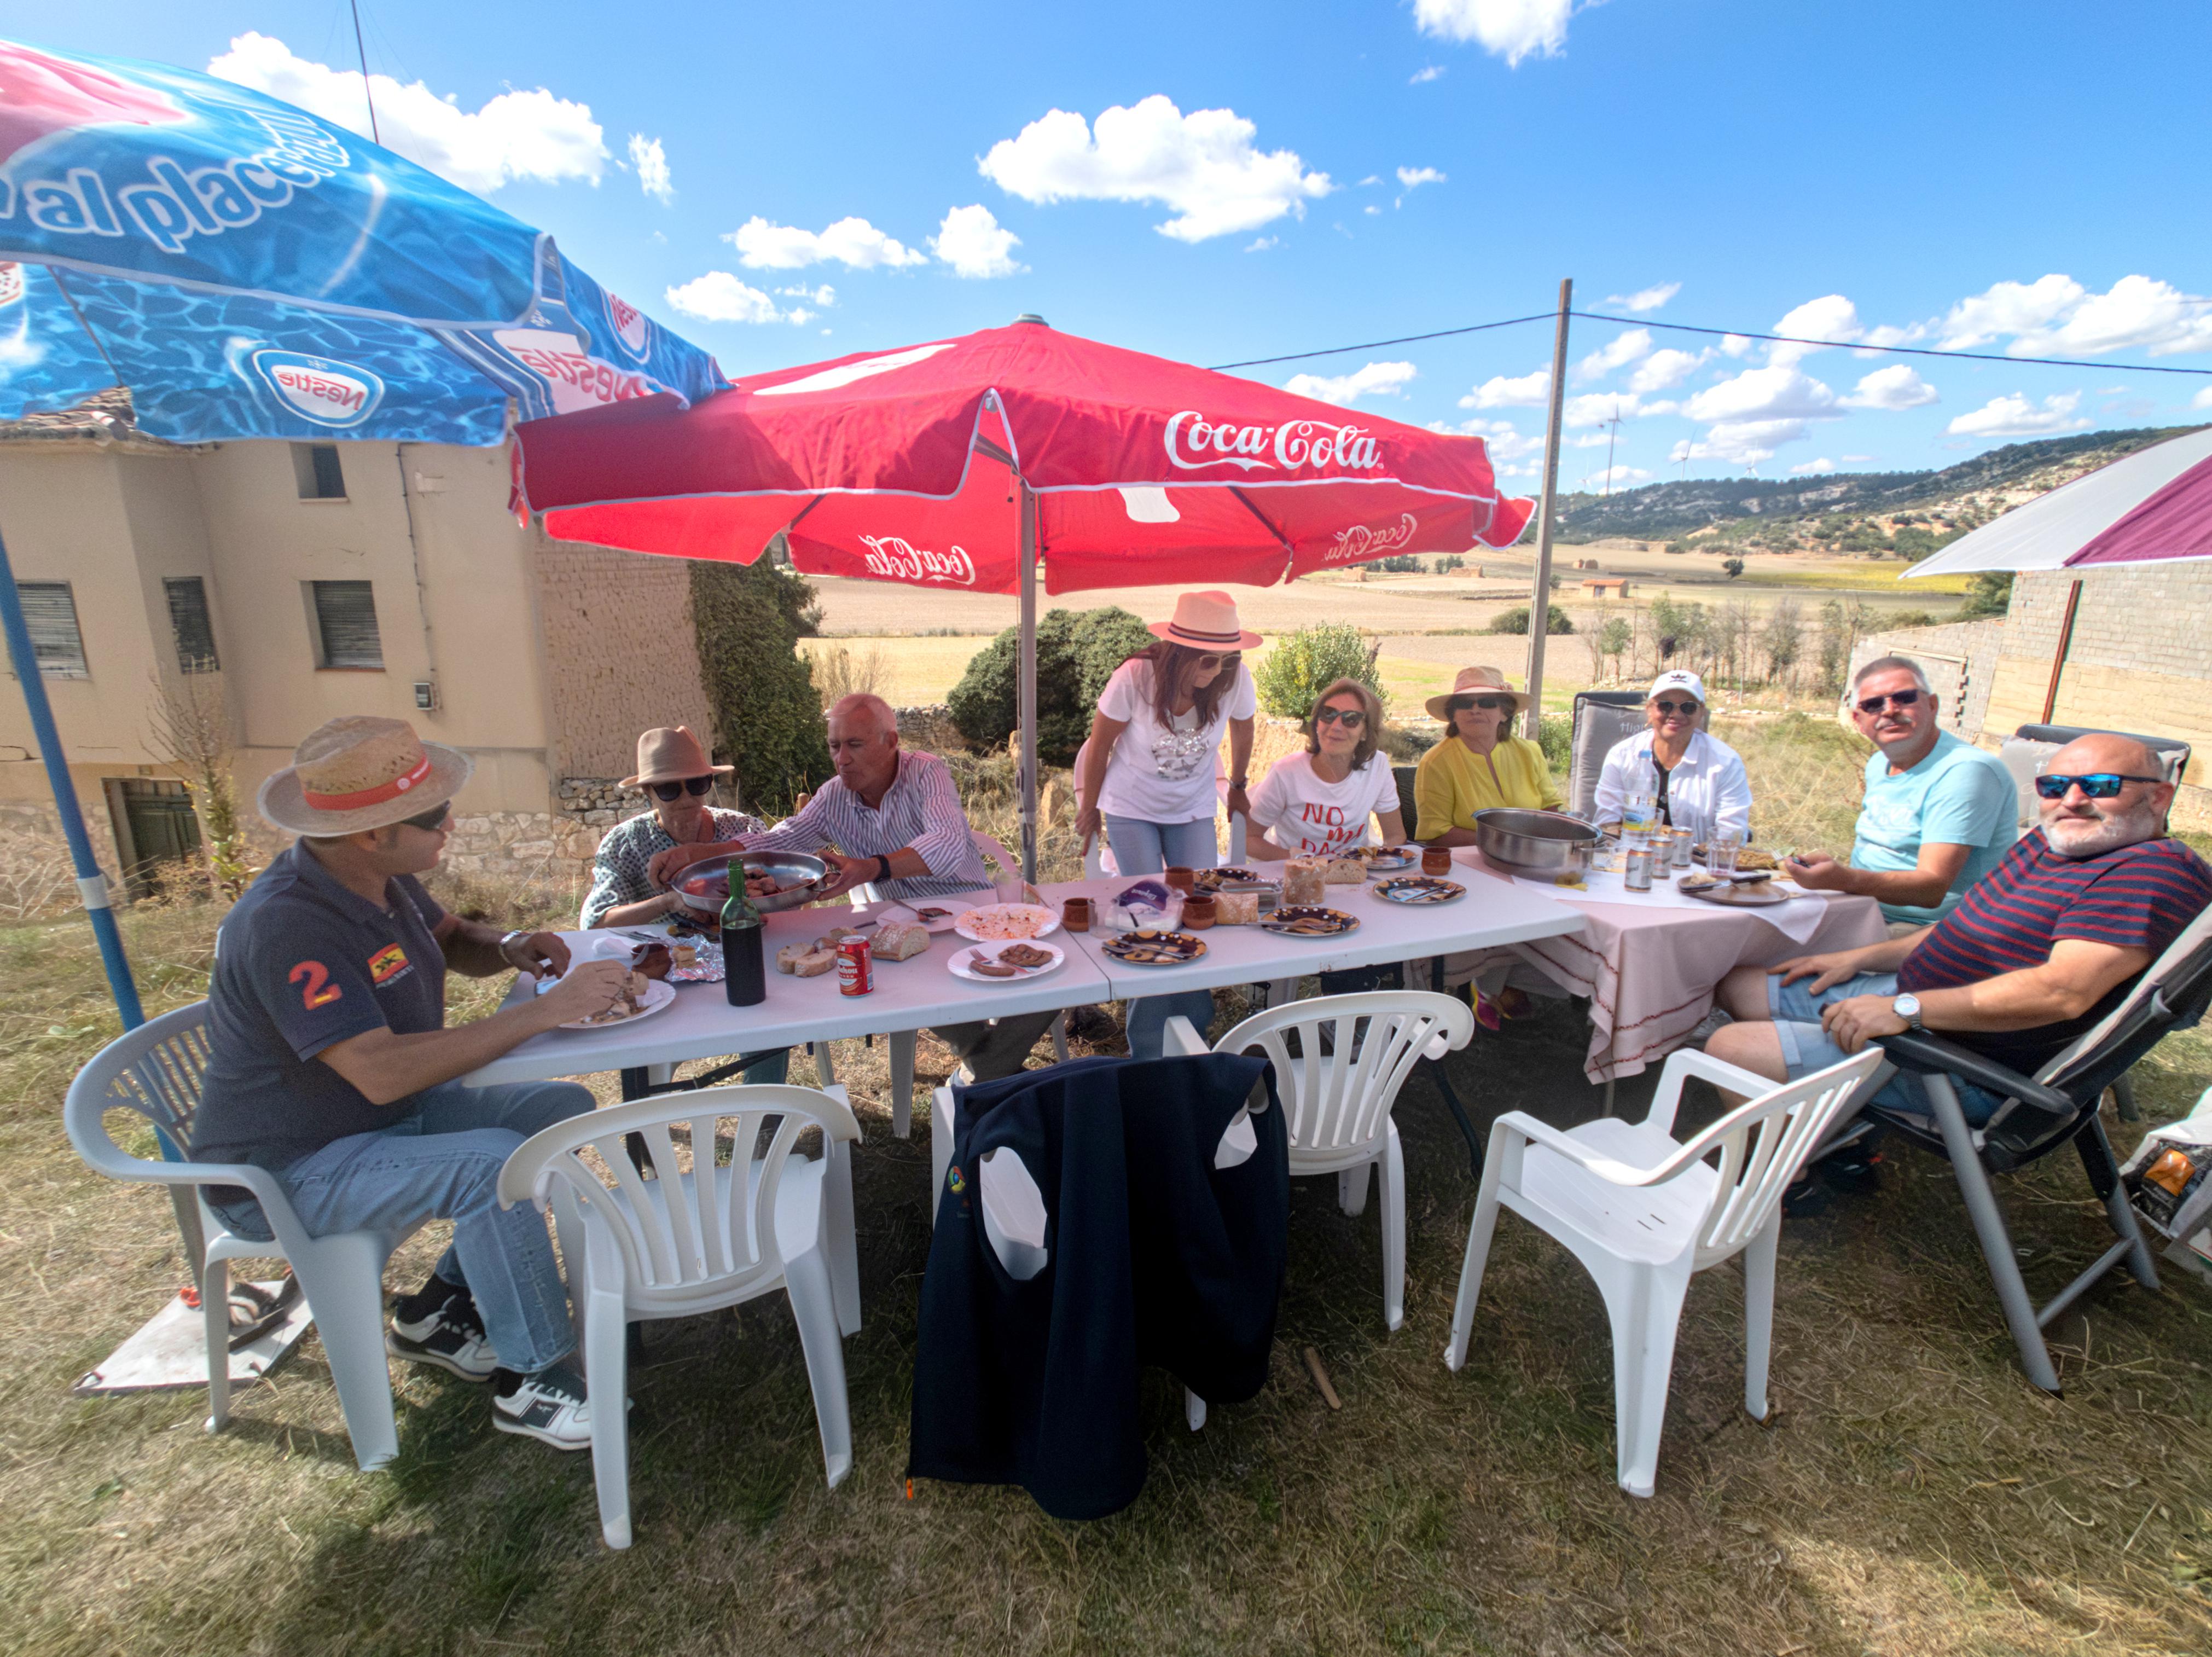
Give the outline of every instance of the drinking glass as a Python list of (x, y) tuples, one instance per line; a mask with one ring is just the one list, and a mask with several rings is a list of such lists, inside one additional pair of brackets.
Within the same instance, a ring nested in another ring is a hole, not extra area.
[(1732, 874), (1735, 871), (1739, 853), (1745, 838), (1743, 831), (1722, 827), (1716, 830), (1708, 841), (1708, 865), (1710, 872), (1717, 877)]

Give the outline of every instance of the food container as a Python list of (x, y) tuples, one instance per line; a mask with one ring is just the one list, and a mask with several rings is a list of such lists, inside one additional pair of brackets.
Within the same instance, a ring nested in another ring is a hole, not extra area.
[(1164, 881), (1170, 888), (1187, 893), (1193, 892), (1195, 882), (1195, 869), (1186, 866), (1170, 866), (1164, 870)]
[(1084, 933), (1089, 930), (1091, 922), (1091, 906), (1089, 898), (1079, 896), (1065, 899), (1062, 911), (1062, 925), (1069, 933)]
[(1443, 847), (1426, 847), (1422, 851), (1420, 866), (1422, 874), (1430, 876), (1446, 876), (1451, 872), (1452, 859), (1449, 849)]
[(1547, 879), (1586, 874), (1600, 833), (1592, 826), (1563, 813), (1516, 808), (1491, 808), (1474, 813), (1476, 844), (1486, 860), (1515, 873)]
[(872, 953), (869, 940), (854, 936), (842, 939), (837, 943), (837, 975), (840, 994), (850, 996), (864, 996), (872, 992)]
[(1182, 929), (1194, 931), (1210, 929), (1217, 923), (1217, 900), (1212, 895), (1194, 894), (1186, 899), (1182, 912), (1181, 922)]
[(1295, 906), (1319, 906), (1324, 902), (1326, 861), (1297, 856), (1287, 861), (1279, 899), (1281, 905)]
[(738, 865), (753, 874), (769, 874), (783, 890), (752, 899), (754, 907), (763, 914), (794, 908), (811, 900), (829, 871), (822, 857), (794, 851), (745, 852), (734, 851), (690, 864), (678, 874), (672, 887), (689, 909), (717, 916), (728, 899), (732, 865)]

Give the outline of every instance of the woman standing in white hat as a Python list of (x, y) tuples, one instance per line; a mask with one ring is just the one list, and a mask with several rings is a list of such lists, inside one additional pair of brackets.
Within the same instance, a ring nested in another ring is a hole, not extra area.
[[(1167, 867), (1212, 868), (1219, 862), (1215, 831), (1217, 757), (1225, 734), (1231, 748), (1228, 810), (1249, 817), (1248, 775), (1257, 693), (1241, 653), (1259, 646), (1260, 635), (1242, 629), (1231, 595), (1215, 590), (1181, 594), (1171, 621), (1150, 624), (1160, 643), (1123, 662), (1102, 691), (1076, 789), (1084, 805), (1077, 821), (1085, 845), (1103, 829), (1122, 875), (1157, 874)], [(1211, 993), (1197, 991), (1135, 1001), (1128, 1008), (1129, 1051), (1137, 1057), (1159, 1057), (1166, 1018), (1181, 1012), (1201, 1030), (1211, 1021)]]
[(1638, 789), (1638, 771), (1647, 763), (1652, 769), (1643, 786), (1655, 790), (1659, 818), (1668, 826), (1686, 829), (1701, 843), (1723, 829), (1747, 836), (1753, 795), (1744, 762), (1729, 746), (1698, 728), (1698, 719), (1708, 704), (1701, 679), (1686, 670), (1668, 670), (1653, 680), (1645, 705), (1648, 729), (1615, 743), (1605, 758), (1595, 799), (1595, 813), (1600, 825), (1616, 829), (1623, 819), (1625, 801)]

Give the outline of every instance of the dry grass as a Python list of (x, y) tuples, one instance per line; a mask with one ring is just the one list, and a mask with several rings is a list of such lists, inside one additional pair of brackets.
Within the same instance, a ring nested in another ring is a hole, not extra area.
[[(1499, 1231), (1468, 1368), (1453, 1376), (1438, 1362), (1474, 1191), (1463, 1143), (1425, 1082), (1401, 1101), (1409, 1185), (1407, 1325), (1382, 1329), (1376, 1220), (1340, 1215), (1327, 1181), (1298, 1182), (1273, 1384), (1189, 1435), (1168, 1379), (1151, 1377), (1143, 1403), (1152, 1480), (1130, 1511), (1092, 1526), (1049, 1521), (1019, 1492), (902, 1483), (915, 1304), (927, 1237), (927, 1142), (890, 1138), (882, 1048), (837, 1045), (867, 1134), (856, 1163), (866, 1328), (847, 1345), (857, 1466), (840, 1490), (824, 1490), (801, 1360), (781, 1303), (649, 1329), (631, 1426), (639, 1545), (621, 1556), (599, 1547), (588, 1463), (490, 1434), (482, 1392), (436, 1374), (398, 1372), (403, 1455), (384, 1475), (356, 1474), (318, 1343), (238, 1402), (231, 1431), (208, 1438), (193, 1394), (76, 1402), (65, 1390), (174, 1288), (180, 1266), (166, 1203), (92, 1178), (62, 1145), (56, 1118), (66, 1080), (113, 1031), (82, 924), (0, 932), (11, 995), (0, 1020), (0, 1267), (19, 1288), (0, 1320), (0, 1647), (48, 1654), (933, 1651), (1493, 1651), (1522, 1653), (2183, 1653), (2212, 1647), (2212, 1298), (2188, 1280), (2154, 1295), (2110, 1281), (2055, 1331), (2066, 1396), (2043, 1398), (2020, 1377), (1946, 1169), (1917, 1153), (1896, 1156), (1882, 1190), (1784, 1232), (1771, 1425), (1741, 1411), (1740, 1276), (1731, 1266), (1699, 1279), (1683, 1326), (1656, 1497), (1636, 1502), (1613, 1488), (1609, 1343), (1597, 1296), (1563, 1251), (1509, 1218)], [(1567, 1123), (1597, 1108), (1580, 1075), (1581, 1017), (1565, 1002), (1457, 1056), (1451, 1075), (1479, 1118), (1517, 1107)], [(2101, 1225), (2076, 1169), (2054, 1158), (2004, 1192), (2032, 1288), (2046, 1294), (2098, 1248)], [(189, 905), (129, 913), (128, 943), (156, 1010), (203, 992), (216, 910)], [(2176, 1116), (2207, 1081), (2207, 1041), (2170, 1041), (2141, 1081), (2151, 1119)], [(981, 825), (1011, 838), (1012, 765), (977, 759), (963, 777)], [(1296, 1366), (1307, 1343), (1323, 1351), (1346, 1407), (1332, 1415)], [(1779, 723), (1771, 746), (1744, 738), (1763, 795), (1795, 746)], [(452, 899), (544, 915), (562, 897), (479, 888)], [(498, 986), (457, 984), (456, 1016), (482, 1008)], [(392, 1281), (426, 1267), (434, 1242), (416, 1239)], [(943, 1075), (946, 1056), (922, 1042), (923, 1082)], [(1073, 842), (1054, 823), (1047, 853), (1065, 868)]]

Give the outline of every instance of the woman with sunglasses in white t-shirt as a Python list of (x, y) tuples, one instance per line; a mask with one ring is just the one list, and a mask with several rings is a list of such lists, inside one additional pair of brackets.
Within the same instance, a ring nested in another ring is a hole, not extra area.
[(1399, 796), (1389, 759), (1376, 750), (1382, 722), (1382, 705), (1371, 689), (1352, 679), (1339, 679), (1317, 695), (1306, 722), (1307, 749), (1277, 760), (1253, 794), (1250, 825), (1266, 832), (1247, 841), (1247, 854), (1257, 861), (1277, 861), (1294, 856), (1333, 856), (1362, 845), (1400, 845), (1407, 839)]

